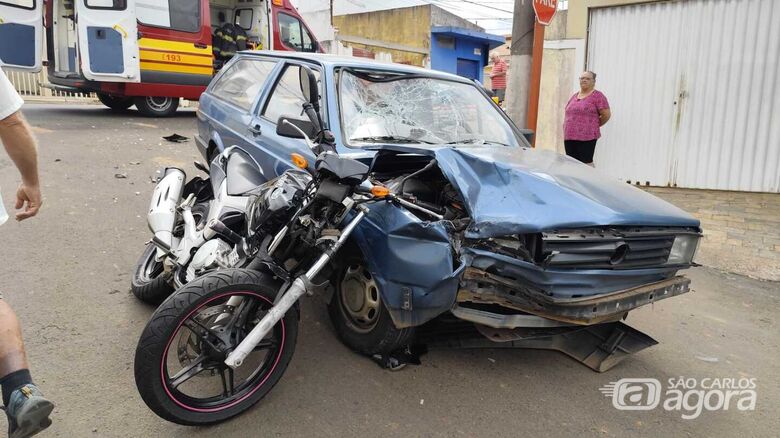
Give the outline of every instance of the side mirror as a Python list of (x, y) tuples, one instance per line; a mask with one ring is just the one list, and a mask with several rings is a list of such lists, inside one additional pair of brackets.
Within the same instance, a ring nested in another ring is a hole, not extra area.
[(319, 111), (319, 96), (317, 79), (315, 73), (310, 67), (301, 64), (300, 69), (300, 85), (302, 93), (307, 102), (314, 106), (315, 111)]

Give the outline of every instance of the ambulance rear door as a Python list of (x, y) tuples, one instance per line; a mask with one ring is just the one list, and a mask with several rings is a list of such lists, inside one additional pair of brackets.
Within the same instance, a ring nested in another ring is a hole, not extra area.
[(41, 70), (42, 60), (43, 25), (42, 19), (43, 0), (0, 0), (0, 66), (24, 71), (37, 72)]
[(135, 0), (75, 0), (76, 6), (78, 43), (83, 77), (91, 80), (109, 82), (140, 82), (140, 67), (137, 22)]

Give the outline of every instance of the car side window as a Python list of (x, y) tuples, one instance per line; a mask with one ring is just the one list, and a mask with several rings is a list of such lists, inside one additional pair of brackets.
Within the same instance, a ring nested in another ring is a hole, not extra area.
[(248, 111), (250, 110), (257, 96), (276, 65), (276, 62), (257, 59), (243, 59), (236, 62), (225, 71), (211, 90), (211, 94), (220, 99), (228, 102)]
[[(296, 65), (291, 65), (287, 67), (275, 86), (261, 115), (265, 117), (274, 123), (278, 121), (279, 117), (283, 115), (294, 116), (300, 119), (302, 113), (305, 100), (300, 87), (300, 66)], [(317, 70), (313, 71), (321, 85), (320, 74)]]

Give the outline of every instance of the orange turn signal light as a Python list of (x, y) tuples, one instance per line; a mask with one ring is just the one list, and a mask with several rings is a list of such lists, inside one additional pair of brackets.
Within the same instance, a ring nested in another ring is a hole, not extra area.
[(284, 6), (284, 4), (283, 0), (272, 0), (274, 1), (272, 3), (276, 6)]
[(304, 170), (308, 168), (308, 160), (300, 154), (294, 153), (292, 155), (291, 153), (291, 158), (294, 165), (299, 168)]
[(377, 185), (372, 187), (371, 190), (372, 195), (377, 198), (382, 198), (387, 197), (390, 193), (390, 192), (389, 188), (382, 186)]

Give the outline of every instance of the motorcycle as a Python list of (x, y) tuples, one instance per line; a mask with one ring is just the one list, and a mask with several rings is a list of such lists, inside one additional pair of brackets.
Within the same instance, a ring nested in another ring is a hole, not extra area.
[(297, 167), (258, 187), (248, 207), (245, 242), (252, 260), (245, 268), (217, 270), (192, 281), (177, 291), (157, 309), (141, 335), (135, 355), (135, 381), (142, 400), (161, 418), (184, 425), (203, 425), (224, 421), (245, 411), (265, 396), (282, 377), (293, 355), (297, 339), (299, 318), (298, 300), (303, 296), (325, 290), (331, 263), (366, 214), (370, 203), (389, 202), (437, 215), (396, 196), (386, 187), (368, 182), (370, 166), (336, 153), (331, 134), (323, 129), (319, 113), (316, 78), (310, 69), (301, 70), (301, 87), (306, 100), (304, 110), (317, 134), (313, 142), (302, 128), (301, 121), (282, 116), (277, 127), (278, 133), (303, 139), (318, 156), (312, 170), (305, 157), (293, 153), (292, 160)]
[(185, 184), (187, 174), (179, 168), (165, 168), (154, 191), (148, 213), (148, 224), (153, 236), (135, 266), (131, 282), (131, 290), (139, 300), (152, 304), (159, 304), (178, 288), (204, 274), (218, 268), (241, 267), (248, 261), (243, 237), (237, 231), (244, 229), (246, 208), (254, 190), (262, 181), (262, 175), (257, 164), (250, 155), (234, 146), (215, 157), (209, 168), (200, 163), (195, 163), (197, 168), (210, 174), (207, 180), (196, 177)]

